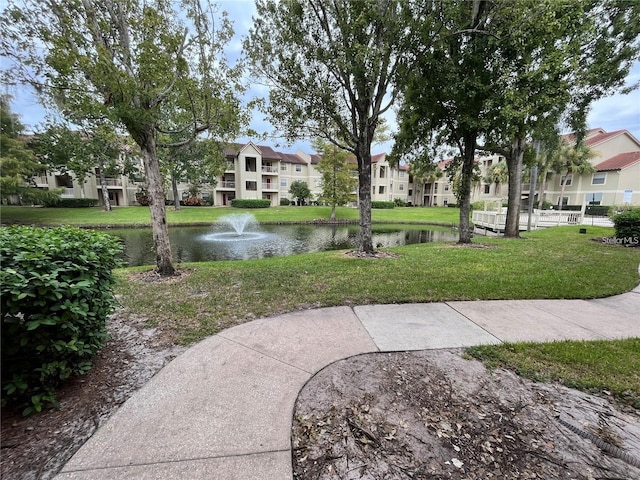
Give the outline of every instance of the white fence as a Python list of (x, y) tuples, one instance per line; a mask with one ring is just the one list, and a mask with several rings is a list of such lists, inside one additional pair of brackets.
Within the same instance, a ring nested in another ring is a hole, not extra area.
[[(587, 216), (578, 211), (565, 211), (543, 210), (534, 209), (531, 218), (531, 229), (535, 229), (566, 225), (588, 225), (607, 226), (611, 227), (614, 225), (608, 217), (599, 217)], [(474, 211), (472, 215), (472, 221), (475, 227), (491, 230), (497, 232), (503, 232), (505, 229), (507, 215), (504, 208), (502, 212), (490, 211)], [(529, 212), (520, 213), (519, 226), (519, 230), (527, 230), (529, 219)]]

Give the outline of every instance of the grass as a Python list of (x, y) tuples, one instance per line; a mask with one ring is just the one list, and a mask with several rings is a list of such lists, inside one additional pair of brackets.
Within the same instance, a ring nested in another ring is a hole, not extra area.
[(482, 361), (490, 368), (503, 367), (516, 371), (519, 375), (541, 382), (556, 382), (574, 388), (593, 393), (606, 393), (640, 410), (640, 337), (613, 341), (562, 341), (546, 343), (522, 343), (475, 347), (467, 349), (467, 354)]
[[(373, 260), (353, 258), (336, 251), (267, 259), (184, 264), (180, 268), (192, 272), (187, 277), (163, 283), (146, 283), (135, 280), (135, 274), (150, 270), (150, 266), (116, 270), (116, 293), (122, 304), (132, 313), (145, 315), (155, 326), (175, 333), (181, 342), (188, 344), (242, 322), (305, 308), (376, 303), (398, 303), (485, 299), (594, 298), (622, 293), (637, 286), (640, 249), (605, 245), (600, 238), (613, 236), (613, 228), (587, 227), (588, 235), (579, 235), (577, 226), (554, 228), (527, 233), (520, 240), (474, 237), (474, 248), (442, 243), (411, 245), (390, 249), (398, 257)], [(581, 342), (560, 342), (541, 344), (511, 344), (470, 349), (470, 354), (494, 366), (505, 366), (536, 380), (561, 381), (570, 386), (589, 391), (606, 391), (640, 409), (640, 339), (617, 341)], [(122, 207), (109, 214), (96, 209), (47, 209), (23, 207), (2, 207), (2, 223), (16, 222), (55, 225), (149, 225), (148, 209), (144, 207)], [(392, 210), (373, 210), (374, 222), (450, 224), (457, 223), (458, 210), (450, 208), (397, 208)], [(252, 211), (260, 222), (311, 221), (330, 216), (328, 207), (277, 207)], [(215, 207), (187, 207), (179, 212), (167, 210), (170, 225), (192, 223), (210, 224), (220, 216), (241, 210)], [(357, 220), (356, 209), (338, 209), (338, 219)]]
[[(150, 226), (150, 215), (148, 207), (115, 207), (112, 212), (106, 212), (100, 208), (58, 208), (54, 209), (34, 207), (3, 206), (0, 212), (0, 218), (3, 224), (16, 223), (24, 224), (90, 226), (100, 227), (113, 226)], [(317, 220), (326, 220), (330, 217), (331, 207), (303, 207), (285, 206), (262, 209), (242, 209), (223, 207), (183, 207), (178, 211), (168, 206), (166, 212), (169, 225), (199, 224), (206, 225), (215, 222), (219, 217), (235, 213), (251, 212), (260, 223), (299, 222), (311, 222)], [(372, 211), (373, 222), (404, 222), (430, 224), (452, 225), (458, 223), (459, 210), (454, 208), (419, 208), (400, 207), (392, 209)], [(358, 222), (358, 209), (339, 206), (337, 210), (337, 219)]]

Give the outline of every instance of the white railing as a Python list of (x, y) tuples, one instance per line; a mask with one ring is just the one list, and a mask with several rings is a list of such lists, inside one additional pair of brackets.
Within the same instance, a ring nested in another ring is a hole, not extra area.
[(75, 196), (74, 193), (74, 189), (72, 188), (66, 188), (62, 191), (61, 196), (61, 197), (66, 198), (72, 198)]
[(223, 188), (235, 188), (235, 181), (223, 181), (220, 183), (220, 187)]
[(273, 183), (262, 183), (262, 189), (265, 190), (277, 190), (277, 186)]
[(264, 172), (274, 173), (278, 171), (276, 167), (270, 166), (262, 166), (261, 171)]
[[(583, 219), (582, 213), (578, 211), (566, 211), (538, 210), (534, 209), (531, 219), (531, 228), (536, 229), (564, 225), (579, 225), (584, 223), (589, 218)], [(494, 211), (474, 211), (472, 215), (472, 222), (477, 227), (488, 229), (498, 232), (505, 230), (506, 220), (507, 215), (505, 211), (498, 212)], [(520, 213), (519, 226), (519, 230), (526, 230), (529, 222), (529, 216), (528, 212)]]

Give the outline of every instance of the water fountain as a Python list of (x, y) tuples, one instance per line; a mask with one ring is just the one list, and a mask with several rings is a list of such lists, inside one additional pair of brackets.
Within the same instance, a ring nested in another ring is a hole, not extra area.
[(223, 216), (219, 218), (217, 224), (223, 227), (231, 228), (231, 231), (218, 232), (205, 235), (203, 239), (216, 242), (229, 242), (246, 241), (262, 239), (266, 238), (266, 233), (249, 229), (257, 228), (258, 224), (254, 215), (247, 213), (233, 214)]

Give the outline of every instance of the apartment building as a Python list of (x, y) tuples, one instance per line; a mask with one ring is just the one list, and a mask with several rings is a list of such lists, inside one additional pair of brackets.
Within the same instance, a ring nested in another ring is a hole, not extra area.
[[(595, 173), (583, 175), (571, 174), (565, 175), (555, 174), (548, 180), (546, 190), (543, 198), (558, 206), (561, 201), (563, 205), (596, 205), (621, 206), (626, 204), (635, 205), (640, 205), (640, 141), (625, 129), (607, 133), (603, 128), (596, 128), (588, 131), (584, 141), (594, 154), (590, 162), (595, 169)], [(571, 134), (564, 137), (570, 141)], [(564, 192), (562, 187), (564, 182)]]
[[(560, 204), (577, 206), (592, 205), (621, 206), (627, 204), (640, 206), (640, 141), (626, 130), (607, 132), (599, 127), (588, 131), (585, 138), (585, 143), (593, 152), (595, 157), (590, 160), (596, 173), (582, 175), (574, 174), (565, 175), (556, 173), (551, 174), (546, 183), (545, 190), (540, 193), (540, 184), (536, 184), (535, 201), (541, 198), (556, 206)], [(498, 162), (505, 162), (505, 158), (498, 155), (476, 157), (480, 179), (472, 184), (471, 201), (501, 202), (506, 204), (508, 196), (508, 184), (486, 182), (485, 178), (491, 167)], [(434, 206), (445, 206), (457, 202), (446, 172), (442, 177), (413, 185), (410, 200), (413, 205)], [(522, 190), (524, 206), (528, 205), (529, 183), (523, 183)], [(441, 171), (445, 172), (452, 159), (444, 159), (437, 163)], [(565, 138), (570, 141), (573, 137), (567, 134)]]

